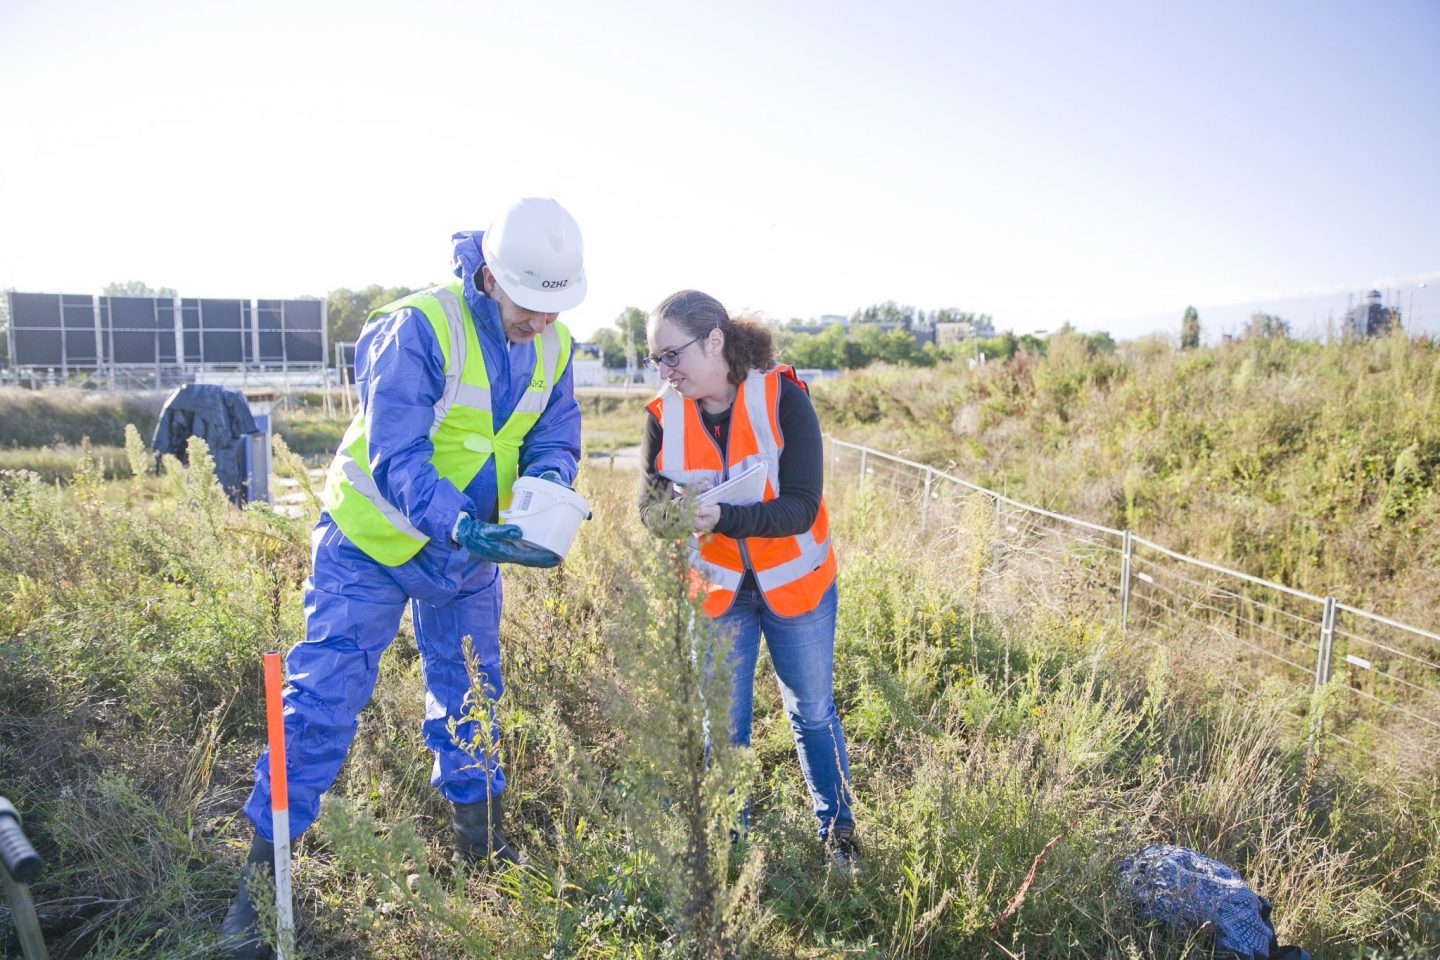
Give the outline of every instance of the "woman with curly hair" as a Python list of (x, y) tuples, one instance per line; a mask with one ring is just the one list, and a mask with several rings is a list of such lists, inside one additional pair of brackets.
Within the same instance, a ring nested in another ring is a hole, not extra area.
[(818, 835), (832, 863), (852, 868), (855, 848), (846, 745), (833, 697), (833, 660), (837, 605), (836, 570), (823, 494), (823, 449), (819, 424), (806, 387), (789, 365), (776, 363), (772, 332), (757, 320), (730, 316), (715, 298), (691, 289), (671, 295), (652, 312), (647, 322), (648, 365), (658, 370), (665, 384), (650, 405), (642, 449), (641, 514), (646, 526), (658, 533), (670, 499), (685, 488), (706, 489), (758, 466), (764, 469), (763, 493), (756, 502), (703, 504), (694, 510), (690, 564), (704, 584), (704, 612), (731, 630), (734, 639), (728, 662), (733, 672), (732, 742), (746, 746), (750, 742), (754, 678), (762, 635), (767, 643), (818, 824)]

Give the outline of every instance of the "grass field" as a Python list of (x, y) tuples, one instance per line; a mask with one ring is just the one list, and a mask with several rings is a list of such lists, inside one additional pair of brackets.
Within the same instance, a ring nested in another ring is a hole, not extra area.
[[(419, 666), (408, 624), (382, 660), (380, 681), (321, 821), (297, 845), (300, 951), (304, 957), (1200, 957), (1204, 942), (1137, 923), (1114, 893), (1114, 861), (1152, 841), (1184, 843), (1234, 865), (1273, 903), (1280, 936), (1326, 958), (1430, 957), (1440, 937), (1440, 783), (1433, 772), (1396, 789), (1386, 772), (1310, 755), (1276, 688), (1241, 700), (1206, 669), (1206, 635), (1124, 636), (1080, 569), (992, 567), (993, 513), (962, 500), (922, 537), (897, 503), (829, 477), (841, 590), (836, 689), (851, 748), (864, 870), (855, 882), (821, 869), (788, 725), (763, 662), (752, 751), (716, 751), (708, 766), (694, 739), (726, 695), (690, 670), (687, 605), (675, 576), (676, 544), (646, 535), (634, 518), (635, 475), (589, 459), (578, 482), (596, 514), (559, 571), (507, 571), (502, 730), (516, 835), (540, 868), (534, 874), (464, 875), (448, 868), (445, 808), (429, 785)], [(125, 396), (2, 394), (0, 412), (0, 792), (18, 804), (50, 869), (35, 890), (54, 957), (204, 957), (228, 902), (248, 835), (239, 813), (262, 736), (259, 655), (300, 639), (311, 512), (296, 519), (225, 503), (205, 465), (146, 474), (144, 411)], [(872, 369), (815, 388), (826, 429), (960, 473), (1028, 500), (1118, 525), (1300, 585), (1342, 586), (1414, 618), (1432, 617), (1440, 377), (1434, 345), (1398, 339), (1367, 344), (1243, 344), (1183, 354), (1154, 343), (1091, 356), (1072, 343), (984, 368)], [(638, 444), (643, 397), (583, 396), (588, 453)], [(344, 425), (297, 403), (281, 430), (310, 461), (328, 454)], [(752, 831), (737, 848), (723, 841), (736, 802), (753, 799)], [(19, 956), (0, 910), (0, 959)], [(281, 455), (281, 470), (302, 477), (300, 457)]]
[[(634, 475), (590, 467), (580, 481), (596, 513), (563, 569), (507, 573), (503, 740), (518, 838), (540, 867), (536, 874), (458, 875), (447, 867), (443, 806), (427, 783), (429, 763), (418, 736), (423, 700), (409, 627), (383, 658), (379, 685), (320, 823), (298, 843), (299, 945), (304, 956), (1180, 957), (1198, 955), (1199, 943), (1136, 923), (1113, 895), (1113, 861), (1153, 840), (1185, 843), (1237, 866), (1275, 905), (1280, 936), (1329, 957), (1423, 957), (1436, 936), (1440, 798), (1433, 786), (1404, 794), (1311, 762), (1271, 700), (1235, 701), (1186, 660), (1183, 635), (1169, 649), (1131, 646), (1082, 596), (1050, 609), (967, 592), (968, 575), (985, 567), (984, 511), (962, 516), (950, 533), (920, 541), (882, 500), (839, 487), (831, 490), (842, 583), (836, 686), (851, 745), (865, 870), (855, 882), (820, 869), (807, 801), (773, 683), (759, 683), (754, 747), (725, 761), (720, 789), (690, 796), (687, 772), (711, 770), (693, 743), (705, 707), (697, 708), (687, 653), (668, 642), (687, 607), (675, 584), (673, 544), (644, 534), (633, 515)], [(246, 838), (238, 813), (261, 738), (259, 654), (299, 639), (308, 522), (228, 506), (207, 477), (203, 455), (188, 473), (108, 481), (87, 461), (65, 487), (6, 473), (0, 497), (0, 769), (51, 868), (36, 890), (55, 957), (203, 957), (230, 894)], [(719, 838), (736, 795), (754, 798), (753, 830), (738, 849), (718, 841), (698, 856), (697, 837)], [(1052, 842), (1029, 887), (1025, 875)]]

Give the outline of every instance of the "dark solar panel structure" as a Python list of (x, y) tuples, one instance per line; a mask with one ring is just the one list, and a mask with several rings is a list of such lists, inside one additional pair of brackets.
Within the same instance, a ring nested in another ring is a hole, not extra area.
[(208, 369), (318, 369), (326, 364), (325, 302), (321, 300), (179, 298), (33, 293), (8, 291), (10, 365), (15, 368), (56, 370), (68, 376), (71, 371), (99, 371), (141, 368), (182, 373)]
[(178, 361), (174, 328), (174, 302), (172, 298), (120, 296), (103, 296), (98, 299), (98, 321), (109, 362), (121, 366), (159, 365), (173, 366)]
[(100, 363), (102, 338), (96, 315), (94, 299), (91, 295), (62, 294), (44, 294), (9, 292), (10, 338), (11, 364), (65, 368), (93, 368)]
[(183, 298), (181, 302), (182, 324), (186, 340), (184, 358), (186, 363), (207, 366), (215, 365), (237, 367), (242, 366), (252, 361), (255, 355), (251, 332), (252, 317), (250, 302), (240, 300)]
[(317, 364), (324, 362), (324, 304), (320, 301), (257, 300), (256, 305), (257, 354), (260, 362), (267, 365), (300, 363)]

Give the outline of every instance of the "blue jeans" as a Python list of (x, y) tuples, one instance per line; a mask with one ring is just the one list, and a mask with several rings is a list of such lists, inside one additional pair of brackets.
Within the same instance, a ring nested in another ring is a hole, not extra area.
[(823, 841), (833, 828), (853, 828), (848, 763), (844, 735), (833, 701), (833, 660), (837, 607), (837, 588), (833, 583), (813, 611), (786, 619), (771, 612), (757, 588), (741, 588), (731, 608), (716, 621), (731, 628), (734, 638), (729, 658), (732, 668), (733, 696), (731, 710), (732, 744), (749, 745), (751, 737), (754, 681), (762, 632), (765, 637), (797, 748), (800, 765), (813, 801), (813, 808), (819, 822), (818, 834)]

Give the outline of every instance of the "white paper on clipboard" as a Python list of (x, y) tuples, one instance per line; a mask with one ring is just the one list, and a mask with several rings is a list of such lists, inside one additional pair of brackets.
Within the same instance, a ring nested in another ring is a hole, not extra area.
[(722, 503), (736, 505), (746, 505), (760, 502), (763, 498), (767, 473), (766, 464), (762, 461), (757, 461), (750, 468), (701, 494), (697, 498), (697, 503), (707, 505)]

